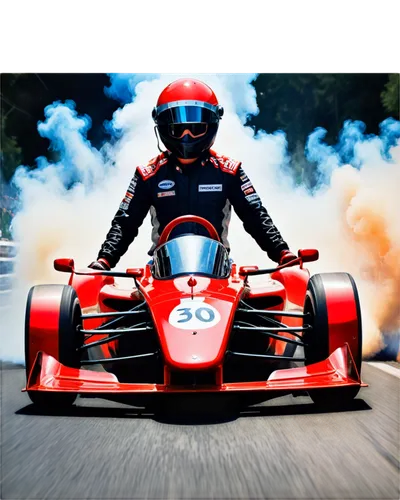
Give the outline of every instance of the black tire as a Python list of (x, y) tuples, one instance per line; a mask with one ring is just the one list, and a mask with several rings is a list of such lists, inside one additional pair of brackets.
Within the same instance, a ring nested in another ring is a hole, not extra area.
[[(343, 281), (352, 286), (356, 305), (358, 321), (359, 348), (357, 353), (353, 353), (356, 366), (359, 374), (361, 373), (361, 365), (362, 359), (361, 316), (359, 299), (357, 289), (353, 278), (347, 273), (326, 273), (315, 275), (310, 278), (306, 294), (304, 309), (304, 313), (308, 315), (303, 322), (312, 326), (311, 330), (306, 330), (304, 336), (304, 341), (307, 345), (304, 347), (305, 365), (313, 364), (328, 358), (331, 353), (329, 351), (329, 327), (325, 287), (324, 283), (329, 284), (333, 282), (342, 283)], [(358, 394), (360, 386), (349, 387), (313, 390), (309, 393), (311, 398), (315, 404), (325, 407), (332, 407), (345, 406)]]
[[(81, 323), (81, 309), (76, 292), (71, 286), (54, 285), (49, 286), (62, 288), (61, 294), (59, 318), (58, 339), (58, 361), (66, 366), (80, 368), (81, 353), (77, 350), (83, 343), (83, 335), (78, 328)], [(28, 395), (34, 404), (52, 411), (71, 405), (75, 402), (77, 395), (76, 393), (28, 391)], [(32, 297), (36, 287), (32, 287), (29, 293), (27, 302), (25, 328), (25, 353), (26, 377), (28, 378), (29, 349), (30, 345), (29, 338), (29, 320)], [(42, 350), (41, 346), (37, 346), (37, 351)]]

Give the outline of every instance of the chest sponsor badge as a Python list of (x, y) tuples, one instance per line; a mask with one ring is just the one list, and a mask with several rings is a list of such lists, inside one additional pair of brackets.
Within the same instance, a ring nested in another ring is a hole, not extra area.
[(161, 189), (171, 189), (175, 184), (175, 182), (171, 180), (164, 180), (160, 182), (159, 181), (158, 187)]
[(157, 195), (158, 198), (166, 197), (171, 196), (175, 196), (175, 191), (167, 191), (163, 192), (158, 192)]
[(204, 185), (199, 185), (199, 187), (198, 191), (201, 192), (222, 192), (222, 184), (206, 184)]

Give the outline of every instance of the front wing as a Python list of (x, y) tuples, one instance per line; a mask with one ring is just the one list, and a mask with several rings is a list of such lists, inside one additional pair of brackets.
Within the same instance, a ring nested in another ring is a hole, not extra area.
[(367, 386), (362, 383), (349, 348), (347, 344), (337, 349), (325, 360), (308, 366), (277, 370), (271, 373), (266, 381), (224, 383), (220, 385), (191, 387), (183, 386), (172, 386), (164, 384), (140, 383), (121, 383), (114, 374), (67, 367), (58, 362), (55, 358), (43, 352), (38, 353), (30, 374), (25, 391), (72, 392), (82, 394), (88, 393), (102, 395), (100, 394), (131, 393), (193, 393), (200, 392), (204, 393), (256, 391), (285, 391), (294, 392), (325, 388), (336, 388), (348, 386)]

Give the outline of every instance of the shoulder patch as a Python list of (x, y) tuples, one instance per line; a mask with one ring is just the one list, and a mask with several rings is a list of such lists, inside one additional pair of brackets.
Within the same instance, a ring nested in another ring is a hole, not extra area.
[(220, 168), (222, 171), (230, 174), (235, 175), (242, 162), (238, 161), (226, 156), (219, 154), (212, 150), (210, 150), (210, 161), (216, 168)]
[(168, 162), (168, 159), (164, 153), (161, 154), (149, 161), (146, 166), (137, 166), (137, 170), (141, 176), (144, 181), (150, 178), (155, 175), (160, 168), (162, 166)]

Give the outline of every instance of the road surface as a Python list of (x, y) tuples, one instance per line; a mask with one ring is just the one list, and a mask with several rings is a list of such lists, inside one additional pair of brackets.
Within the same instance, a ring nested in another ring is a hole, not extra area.
[(318, 411), (307, 397), (286, 396), (231, 416), (198, 419), (160, 418), (125, 405), (97, 399), (78, 399), (77, 406), (62, 416), (47, 416), (36, 413), (26, 394), (19, 392), (24, 383), (24, 370), (2, 367), (1, 499), (200, 499), (259, 499), (399, 499), (399, 424), (400, 420), (399, 379), (393, 374), (364, 363), (363, 378), (371, 386), (362, 390), (350, 409), (335, 413)]

